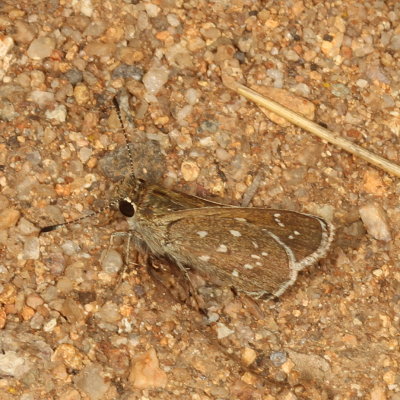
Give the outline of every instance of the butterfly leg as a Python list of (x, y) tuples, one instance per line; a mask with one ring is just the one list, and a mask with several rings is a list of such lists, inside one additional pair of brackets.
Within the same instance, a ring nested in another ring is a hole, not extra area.
[[(111, 234), (108, 248), (106, 254), (110, 251), (114, 244), (114, 239), (117, 237), (126, 238), (126, 244), (122, 271), (120, 271), (118, 279), (116, 286), (117, 286), (126, 278), (127, 270), (129, 263), (129, 259), (131, 244), (133, 240), (134, 244), (134, 247), (139, 251), (135, 254), (138, 256), (139, 252), (143, 252), (146, 253), (147, 248), (143, 240), (142, 241), (136, 231), (121, 231), (119, 232), (115, 232)], [(138, 259), (136, 259), (133, 264), (138, 264)]]
[(198, 310), (202, 313), (207, 316), (207, 312), (204, 306), (204, 301), (203, 301), (198, 293), (196, 288), (190, 276), (187, 268), (180, 264), (177, 264), (177, 266), (182, 273), (189, 286), (189, 293), (194, 300)]

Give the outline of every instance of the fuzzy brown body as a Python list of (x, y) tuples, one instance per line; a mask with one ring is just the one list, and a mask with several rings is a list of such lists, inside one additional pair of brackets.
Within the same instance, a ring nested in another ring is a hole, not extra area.
[(330, 223), (319, 217), (287, 210), (260, 208), (244, 208), (224, 205), (143, 182), (130, 175), (120, 186), (112, 203), (118, 205), (122, 212), (121, 204), (131, 203), (135, 212), (127, 218), (134, 235), (153, 255), (173, 260), (181, 270), (192, 269), (205, 277), (222, 286), (232, 287), (236, 290), (258, 298), (270, 295), (278, 296), (296, 281), (298, 271), (315, 262), (326, 255), (334, 236), (334, 228)]

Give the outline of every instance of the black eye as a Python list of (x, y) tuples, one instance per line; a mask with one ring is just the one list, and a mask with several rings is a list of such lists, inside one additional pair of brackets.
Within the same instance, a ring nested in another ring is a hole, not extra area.
[(119, 203), (119, 209), (122, 214), (127, 217), (131, 217), (134, 215), (135, 211), (133, 204), (126, 200), (120, 200)]

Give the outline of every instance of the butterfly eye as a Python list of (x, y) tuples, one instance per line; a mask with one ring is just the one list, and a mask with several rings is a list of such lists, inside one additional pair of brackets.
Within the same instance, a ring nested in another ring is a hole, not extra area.
[(135, 209), (132, 203), (126, 200), (120, 200), (119, 203), (119, 210), (124, 216), (129, 217), (133, 217), (134, 213), (135, 213)]

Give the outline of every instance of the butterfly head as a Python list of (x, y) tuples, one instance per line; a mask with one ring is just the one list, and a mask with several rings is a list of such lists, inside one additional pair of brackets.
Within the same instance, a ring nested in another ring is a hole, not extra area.
[(129, 218), (133, 217), (136, 211), (136, 205), (139, 199), (140, 194), (144, 183), (144, 181), (137, 178), (134, 174), (130, 174), (120, 183), (116, 189), (116, 194), (111, 201), (111, 205), (115, 208), (119, 210), (125, 217)]

